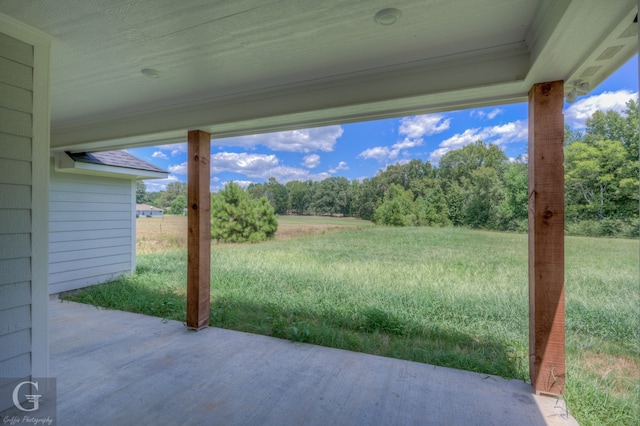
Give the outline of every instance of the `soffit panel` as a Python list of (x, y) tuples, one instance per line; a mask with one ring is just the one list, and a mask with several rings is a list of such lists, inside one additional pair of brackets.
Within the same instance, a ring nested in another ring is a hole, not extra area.
[[(619, 0), (613, 9), (610, 2), (566, 0), (406, 0), (393, 3), (403, 14), (395, 25), (381, 27), (372, 20), (376, 12), (390, 5), (385, 0), (343, 1), (247, 0), (222, 1), (126, 0), (10, 0), (0, 3), (0, 11), (54, 36), (52, 63), (52, 146), (60, 148), (87, 142), (93, 144), (109, 139), (155, 141), (151, 133), (181, 132), (195, 126), (231, 135), (263, 128), (277, 129), (332, 122), (343, 115), (346, 121), (423, 111), (430, 111), (521, 100), (533, 82), (585, 74), (590, 53), (601, 46), (613, 23), (627, 18), (636, 0)], [(631, 55), (628, 47), (605, 61), (594, 81), (613, 70), (606, 64)], [(140, 71), (144, 68), (155, 68), (162, 74), (156, 79), (144, 77)], [(279, 103), (269, 109), (269, 101)]]

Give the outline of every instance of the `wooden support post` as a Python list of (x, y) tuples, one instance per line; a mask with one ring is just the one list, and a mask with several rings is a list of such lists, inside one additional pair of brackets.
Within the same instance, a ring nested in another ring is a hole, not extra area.
[(187, 276), (187, 327), (198, 330), (209, 326), (210, 308), (210, 249), (211, 245), (210, 232), (211, 215), (210, 208), (210, 134), (202, 131), (188, 131), (188, 253)]
[(529, 193), (528, 233), (529, 249), (529, 334), (530, 374), (531, 382), (536, 392), (554, 395), (562, 394), (565, 382), (564, 239), (564, 181), (563, 158), (564, 127), (563, 106), (563, 81), (534, 84), (529, 93), (528, 155)]

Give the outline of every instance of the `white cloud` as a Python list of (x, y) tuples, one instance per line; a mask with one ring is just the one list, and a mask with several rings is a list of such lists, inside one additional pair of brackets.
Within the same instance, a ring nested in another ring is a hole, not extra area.
[[(285, 183), (292, 180), (321, 180), (331, 175), (327, 172), (314, 174), (305, 169), (279, 165), (279, 160), (275, 155), (244, 153), (237, 153), (221, 152), (211, 155), (211, 170), (213, 175), (225, 172), (229, 172), (243, 175), (251, 178), (264, 180), (273, 177), (281, 183)], [(186, 170), (186, 163), (172, 167), (176, 170)], [(211, 186), (213, 192), (224, 187), (224, 183)], [(215, 183), (221, 182), (219, 178), (212, 176), (212, 182)], [(233, 180), (236, 182), (250, 182), (246, 184), (253, 183), (248, 180)]]
[(382, 162), (392, 161), (401, 157), (405, 157), (410, 154), (406, 150), (423, 145), (423, 136), (429, 136), (446, 131), (450, 126), (451, 119), (442, 114), (429, 114), (416, 116), (406, 117), (401, 119), (398, 133), (406, 137), (402, 140), (390, 146), (380, 146), (367, 149), (356, 157), (366, 159), (373, 159)]
[(393, 150), (398, 150), (407, 149), (423, 145), (423, 141), (420, 137), (420, 139), (415, 139), (405, 138), (403, 141), (395, 143), (392, 147)]
[(499, 108), (496, 108), (488, 112), (486, 112), (482, 110), (472, 110), (469, 115), (473, 118), (487, 119), (491, 120), (493, 119), (500, 114), (504, 112), (505, 111)]
[(302, 165), (310, 169), (317, 167), (320, 163), (320, 156), (316, 154), (312, 154), (304, 157), (303, 156), (303, 161)]
[(343, 170), (348, 170), (349, 168), (346, 162), (342, 161), (340, 162), (339, 162), (338, 166), (329, 169), (328, 172), (330, 174), (334, 174), (338, 171)]
[(233, 180), (220, 182), (220, 178), (219, 180), (215, 181), (216, 185), (211, 185), (210, 187), (210, 191), (211, 193), (215, 193), (225, 188), (225, 187), (229, 182), (233, 182), (237, 184), (241, 187), (246, 189), (250, 184), (255, 183), (255, 182), (247, 180)]
[(528, 163), (528, 154), (526, 153), (521, 155), (517, 157), (510, 157), (508, 158), (509, 162), (514, 163), (520, 163), (524, 164)]
[(346, 162), (342, 161), (340, 161), (336, 169), (339, 170), (348, 170), (349, 168)]
[(172, 156), (176, 156), (182, 153), (187, 153), (188, 149), (187, 143), (177, 143), (173, 144), (168, 144), (155, 147), (163, 154), (169, 152)]
[(151, 157), (153, 158), (168, 159), (168, 156), (161, 151), (155, 151), (152, 155)]
[(212, 140), (212, 145), (219, 146), (233, 146), (249, 148), (253, 147), (257, 145), (262, 145), (274, 151), (299, 152), (307, 153), (316, 151), (331, 152), (336, 142), (344, 134), (341, 125), (316, 128), (288, 131), (247, 136), (243, 136), (221, 139), (216, 139)]
[(584, 129), (586, 121), (592, 114), (598, 110), (604, 111), (609, 110), (614, 110), (618, 112), (623, 112), (626, 108), (626, 103), (632, 98), (638, 99), (638, 92), (631, 92), (627, 90), (621, 90), (613, 92), (603, 92), (602, 94), (584, 97), (569, 106), (565, 111), (565, 122), (575, 129)]
[(379, 146), (377, 147), (370, 148), (358, 154), (357, 158), (369, 159), (373, 159), (382, 162), (387, 161), (385, 160), (396, 158), (398, 151), (391, 150), (389, 147)]
[(219, 152), (211, 156), (211, 165), (213, 174), (224, 172), (230, 172), (242, 174), (255, 178), (262, 177), (265, 172), (276, 167), (279, 163), (278, 158), (274, 155), (241, 153)]
[(402, 118), (399, 130), (399, 133), (405, 135), (409, 138), (415, 139), (424, 136), (428, 136), (440, 133), (449, 129), (451, 120), (443, 114), (428, 114), (422, 115)]
[(493, 119), (498, 115), (502, 113), (504, 111), (501, 109), (497, 108), (486, 114), (486, 115), (488, 119)]
[(144, 180), (146, 188), (146, 192), (153, 192), (164, 191), (169, 183), (181, 181), (174, 175), (170, 174), (167, 178), (163, 179)]
[(229, 181), (221, 182), (219, 186), (221, 187), (219, 188), (224, 188), (229, 182), (233, 182), (241, 187), (246, 189), (250, 184), (255, 183), (255, 182), (248, 180), (233, 180)]
[(433, 164), (436, 165), (438, 164), (441, 157), (451, 150), (450, 148), (438, 148), (431, 153), (429, 157), (429, 161)]
[(526, 142), (528, 138), (528, 124), (527, 120), (518, 120), (507, 124), (478, 128), (468, 129), (461, 133), (456, 134), (440, 143), (438, 148), (430, 154), (429, 161), (433, 164), (438, 164), (441, 157), (450, 151), (458, 149), (464, 146), (480, 140), (486, 143), (492, 143), (501, 146), (511, 143), (520, 142)]
[(175, 174), (186, 175), (188, 171), (187, 168), (188, 170), (187, 162), (182, 162), (184, 163), (173, 165), (169, 165), (168, 167), (168, 171)]

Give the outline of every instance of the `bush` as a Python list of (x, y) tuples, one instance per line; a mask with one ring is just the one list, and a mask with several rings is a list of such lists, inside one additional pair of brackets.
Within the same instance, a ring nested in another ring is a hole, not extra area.
[(276, 216), (273, 208), (266, 197), (255, 200), (237, 184), (231, 182), (226, 185), (224, 189), (213, 195), (211, 199), (211, 213), (212, 217), (211, 232), (211, 238), (221, 242), (239, 243), (244, 242), (259, 242), (271, 238), (275, 234), (278, 225)]
[(600, 237), (638, 238), (640, 232), (638, 219), (616, 219), (606, 218), (601, 220), (586, 220), (574, 222), (567, 222), (565, 226), (565, 233), (568, 235), (577, 236)]
[(415, 226), (417, 223), (416, 208), (413, 199), (413, 193), (409, 190), (405, 190), (400, 186), (396, 184), (391, 184), (384, 195), (383, 203), (375, 209), (373, 220), (377, 225), (398, 226)]

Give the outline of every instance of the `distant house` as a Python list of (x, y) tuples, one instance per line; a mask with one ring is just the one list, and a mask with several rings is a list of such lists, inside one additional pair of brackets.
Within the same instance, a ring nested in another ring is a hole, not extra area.
[(163, 217), (163, 210), (159, 208), (145, 204), (136, 204), (136, 218), (141, 217)]
[(53, 294), (105, 282), (136, 271), (136, 180), (166, 178), (167, 172), (124, 151), (111, 151), (107, 152), (77, 153), (54, 152), (50, 169), (49, 212), (49, 293)]

